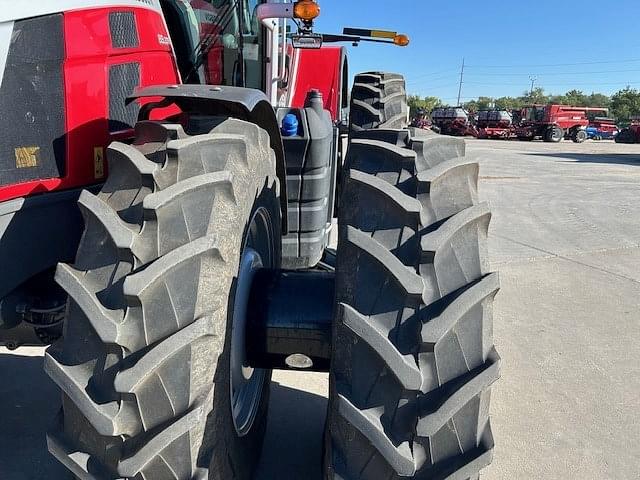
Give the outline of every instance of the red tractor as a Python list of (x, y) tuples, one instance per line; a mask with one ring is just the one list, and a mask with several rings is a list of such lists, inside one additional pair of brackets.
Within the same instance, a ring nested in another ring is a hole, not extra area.
[[(256, 465), (265, 428), (272, 369), (329, 372), (330, 384), (323, 467), (325, 479), (474, 478), (491, 461), (493, 445), (488, 409), (491, 384), (498, 378), (500, 361), (492, 342), (492, 301), (499, 288), (498, 274), (488, 271), (486, 240), (491, 213), (477, 195), (478, 165), (466, 159), (464, 141), (408, 128), (405, 80), (398, 74), (371, 72), (356, 75), (349, 103), (346, 51), (329, 43), (367, 41), (406, 45), (408, 37), (391, 32), (346, 29), (342, 35), (323, 35), (312, 31), (320, 7), (313, 1), (267, 3), (254, 0), (36, 0), (7, 4), (0, 15), (0, 123), (0, 342), (12, 348), (25, 344), (50, 344), (43, 364), (62, 392), (62, 407), (48, 438), (49, 451), (79, 479), (249, 480)], [(327, 248), (336, 213), (338, 233), (337, 253)]]
[(583, 143), (587, 138), (586, 128), (590, 123), (588, 115), (594, 112), (602, 112), (606, 113), (606, 109), (598, 108), (578, 107), (552, 104), (548, 105), (533, 105), (524, 107), (520, 115), (521, 120), (515, 131), (518, 140), (532, 140), (540, 137), (547, 142), (559, 142), (564, 139), (570, 139), (577, 143)]
[(640, 117), (632, 117), (630, 125), (619, 132), (615, 139), (616, 143), (626, 143), (631, 144), (636, 143), (640, 143)]

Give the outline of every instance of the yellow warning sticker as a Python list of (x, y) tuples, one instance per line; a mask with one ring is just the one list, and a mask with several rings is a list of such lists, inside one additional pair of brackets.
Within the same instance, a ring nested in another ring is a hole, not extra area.
[(40, 147), (32, 146), (28, 147), (18, 147), (14, 149), (16, 162), (16, 168), (24, 168), (37, 167), (39, 163), (40, 151)]
[(105, 172), (104, 171), (104, 147), (94, 147), (94, 178), (98, 179), (104, 177)]

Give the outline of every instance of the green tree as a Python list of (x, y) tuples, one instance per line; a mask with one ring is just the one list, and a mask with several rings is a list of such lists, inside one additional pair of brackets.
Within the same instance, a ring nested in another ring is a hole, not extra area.
[(587, 97), (582, 91), (573, 89), (569, 91), (564, 95), (566, 98), (566, 104), (574, 106), (587, 106)]
[(500, 97), (495, 100), (495, 107), (500, 110), (509, 110), (518, 109), (522, 107), (523, 102), (521, 99), (512, 97)]
[(415, 115), (416, 110), (423, 108), (423, 102), (422, 98), (417, 95), (408, 95), (407, 97), (407, 101), (410, 111), (411, 116)]
[(440, 98), (432, 96), (428, 96), (423, 99), (423, 100), (425, 104), (425, 109), (429, 112), (436, 108), (440, 107), (444, 104), (443, 103)]
[(615, 117), (620, 121), (629, 121), (630, 117), (640, 115), (640, 92), (628, 86), (626, 88), (615, 93), (611, 98), (611, 110)]
[(524, 92), (521, 98), (522, 102), (526, 104), (545, 104), (549, 102), (549, 97), (545, 93), (544, 89), (541, 87), (535, 87), (532, 91), (528, 91)]
[(418, 109), (424, 109), (426, 112), (430, 112), (434, 109), (439, 107), (443, 105), (442, 101), (439, 98), (431, 96), (425, 97), (423, 98), (417, 95), (409, 95), (407, 98), (408, 104), (410, 108), (410, 112), (411, 116), (415, 116)]
[(495, 107), (495, 103), (494, 99), (490, 97), (480, 96), (477, 101), (478, 110), (486, 110)]
[(548, 101), (552, 104), (569, 105), (571, 104), (571, 102), (566, 95), (552, 95), (554, 96), (550, 96)]
[(469, 112), (473, 113), (478, 111), (478, 102), (475, 100), (469, 100), (471, 101), (463, 102), (462, 107), (468, 112)]
[(594, 92), (589, 95), (584, 94), (582, 91), (573, 89), (562, 95), (554, 95), (549, 97), (549, 103), (556, 104), (577, 106), (590, 107), (600, 107), (607, 108), (610, 106), (611, 100), (608, 96), (603, 94)]
[(587, 98), (587, 106), (594, 107), (603, 107), (608, 108), (611, 104), (611, 99), (609, 96), (599, 93), (592, 92)]
[(492, 97), (481, 96), (476, 100), (471, 100), (466, 102), (462, 105), (465, 110), (469, 112), (473, 112), (474, 113), (480, 110), (486, 110), (490, 109), (495, 108), (495, 101)]

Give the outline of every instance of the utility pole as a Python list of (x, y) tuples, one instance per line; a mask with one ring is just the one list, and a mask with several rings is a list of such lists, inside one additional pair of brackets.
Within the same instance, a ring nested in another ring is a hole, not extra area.
[(537, 79), (537, 77), (535, 76), (530, 76), (531, 85), (530, 96), (532, 97), (533, 95), (534, 85)]
[(464, 56), (462, 60), (462, 65), (460, 75), (459, 89), (458, 93), (457, 104), (456, 106), (460, 106), (461, 94), (462, 90), (463, 78), (464, 73), (465, 61)]

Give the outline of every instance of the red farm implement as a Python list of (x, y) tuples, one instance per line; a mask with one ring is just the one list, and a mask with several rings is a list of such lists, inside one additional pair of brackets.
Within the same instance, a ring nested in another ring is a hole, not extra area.
[(469, 115), (462, 107), (455, 108), (437, 108), (432, 111), (431, 116), (433, 124), (441, 134), (453, 136), (472, 136), (477, 137), (478, 133), (477, 130), (471, 122)]
[(506, 139), (515, 138), (515, 130), (513, 126), (513, 117), (508, 111), (502, 110), (482, 110), (478, 112), (476, 126), (478, 133), (478, 138), (493, 139)]

